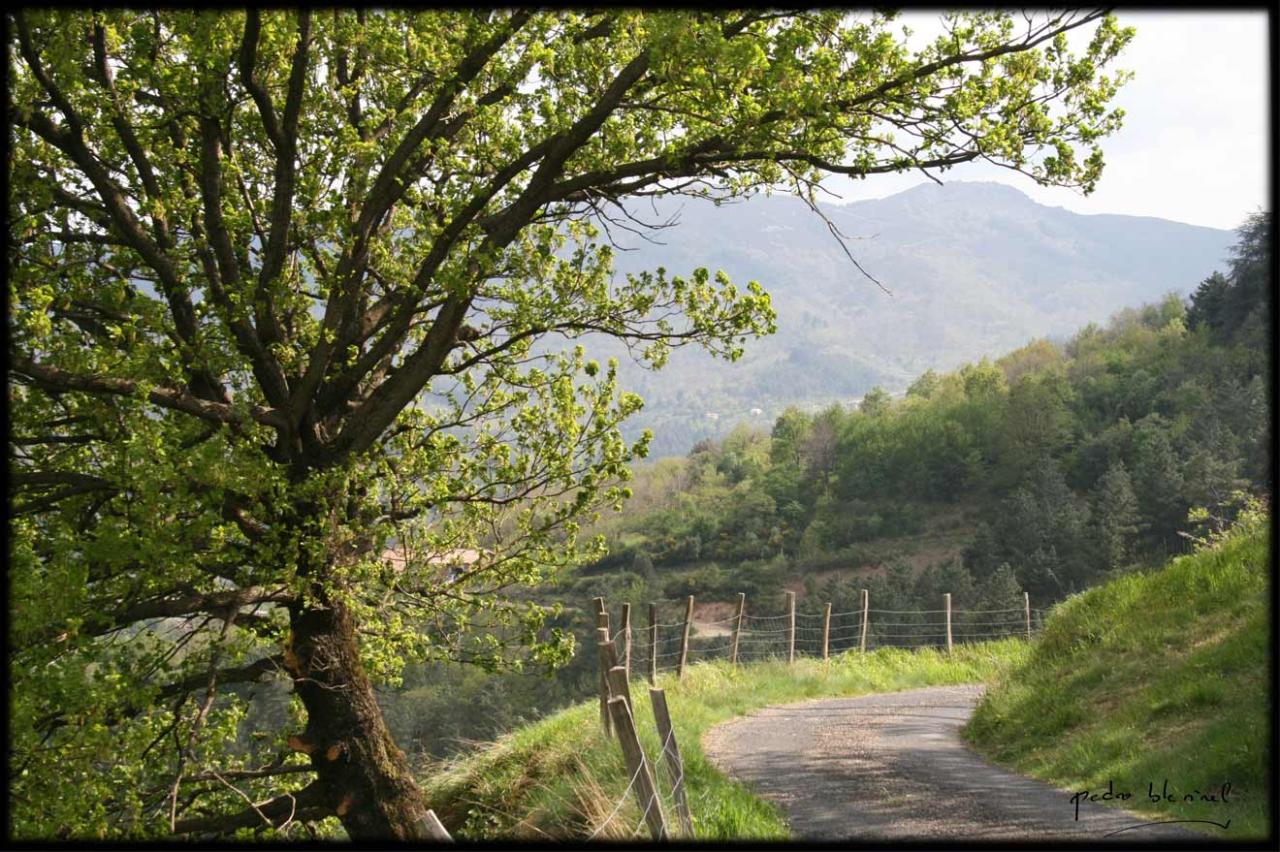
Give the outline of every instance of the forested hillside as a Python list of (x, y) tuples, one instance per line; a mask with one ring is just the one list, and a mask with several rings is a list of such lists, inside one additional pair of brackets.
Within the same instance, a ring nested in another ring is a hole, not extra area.
[(676, 350), (660, 374), (636, 367), (621, 346), (589, 336), (583, 340), (591, 357), (619, 356), (621, 385), (642, 395), (646, 408), (628, 421), (629, 434), (652, 428), (654, 456), (683, 455), (700, 439), (725, 437), (739, 421), (766, 428), (791, 404), (813, 412), (834, 402), (851, 403), (878, 384), (899, 393), (927, 369), (946, 371), (986, 355), (1005, 352), (1043, 335), (1063, 339), (1091, 321), (1100, 321), (1124, 307), (1155, 301), (1170, 291), (1186, 297), (1203, 278), (1221, 265), (1233, 240), (1231, 232), (1147, 217), (1081, 214), (1039, 204), (1012, 186), (959, 180), (921, 186), (881, 199), (835, 204), (820, 199), (816, 206), (838, 231), (861, 266), (885, 286), (883, 290), (857, 270), (823, 220), (795, 196), (760, 196), (720, 206), (689, 199), (647, 199), (630, 203), (629, 212), (643, 222), (674, 223), (646, 239), (612, 224), (608, 233), (622, 249), (615, 254), (618, 271), (637, 274), (660, 266), (673, 271), (699, 266), (724, 270), (735, 282), (757, 280), (768, 290), (778, 317), (776, 334), (753, 342), (740, 362), (726, 365), (695, 349)]
[(698, 581), (667, 583), (668, 593), (692, 585), (704, 593), (737, 591), (744, 580), (768, 572), (770, 585), (789, 573), (805, 576), (824, 569), (886, 569), (886, 579), (898, 576), (890, 541), (958, 528), (965, 546), (924, 573), (944, 572), (954, 592), (1007, 571), (1040, 602), (1059, 599), (1129, 565), (1161, 560), (1182, 550), (1189, 509), (1207, 508), (1206, 521), (1231, 514), (1236, 492), (1269, 487), (1268, 267), (1270, 220), (1257, 217), (1245, 228), (1227, 272), (1208, 277), (1185, 305), (1175, 294), (1145, 307), (1120, 311), (1106, 326), (1088, 325), (1060, 346), (1043, 339), (994, 360), (984, 359), (950, 373), (925, 372), (898, 402), (876, 389), (855, 409), (833, 406), (815, 415), (792, 409), (777, 419), (770, 433), (740, 428), (722, 441), (701, 443), (686, 459), (661, 461), (639, 475), (629, 512), (606, 525), (611, 553), (596, 569), (671, 572), (699, 565)]
[[(799, 609), (812, 613), (831, 600), (838, 611), (856, 608), (863, 587), (884, 610), (936, 609), (944, 591), (952, 594), (955, 607), (981, 610), (1020, 606), (1026, 590), (1038, 609), (1132, 568), (1156, 565), (1188, 549), (1188, 538), (1228, 524), (1243, 504), (1244, 494), (1270, 491), (1269, 307), (1270, 217), (1256, 216), (1244, 227), (1225, 271), (1207, 277), (1187, 302), (1175, 296), (1117, 313), (1106, 325), (1088, 325), (1060, 346), (1043, 339), (998, 358), (918, 377), (901, 401), (873, 391), (854, 409), (833, 406), (816, 414), (787, 410), (768, 432), (739, 428), (721, 442), (704, 441), (686, 457), (660, 459), (638, 468), (624, 512), (602, 518), (593, 530), (606, 536), (608, 556), (563, 577), (541, 597), (567, 607), (555, 624), (584, 637), (593, 626), (587, 606), (595, 594), (637, 605), (695, 593), (700, 609), (747, 594), (754, 612), (780, 611), (785, 587), (800, 591)], [(551, 679), (513, 673), (493, 676), (442, 665), (410, 667), (403, 690), (384, 694), (391, 724), (404, 739), (439, 755), (589, 693), (595, 686), (594, 657), (581, 651)], [(440, 724), (445, 715), (423, 710), (461, 697), (486, 712)]]

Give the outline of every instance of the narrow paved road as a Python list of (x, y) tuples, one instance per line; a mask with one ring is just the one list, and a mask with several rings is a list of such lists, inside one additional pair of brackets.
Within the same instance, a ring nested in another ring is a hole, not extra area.
[(970, 749), (958, 735), (981, 695), (981, 685), (933, 688), (771, 707), (713, 728), (704, 739), (704, 751), (717, 766), (784, 808), (794, 837), (820, 839), (949, 839), (1118, 841), (1205, 840), (1207, 836), (1173, 825), (1132, 828), (1107, 839), (1106, 834), (1158, 819), (1082, 801), (1077, 821), (1070, 793), (993, 766)]

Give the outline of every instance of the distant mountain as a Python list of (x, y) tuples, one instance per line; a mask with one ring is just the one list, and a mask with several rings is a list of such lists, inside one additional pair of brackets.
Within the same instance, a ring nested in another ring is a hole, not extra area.
[(771, 295), (778, 314), (778, 333), (749, 343), (745, 357), (734, 365), (690, 349), (676, 351), (664, 370), (654, 373), (635, 366), (612, 340), (585, 340), (592, 357), (620, 356), (624, 386), (641, 394), (647, 404), (626, 429), (634, 435), (647, 426), (655, 431), (654, 455), (681, 454), (700, 438), (722, 435), (743, 419), (766, 424), (788, 404), (817, 407), (837, 401), (847, 404), (878, 384), (897, 392), (928, 368), (947, 370), (985, 355), (997, 355), (1041, 336), (1066, 336), (1089, 322), (1102, 322), (1119, 309), (1159, 299), (1170, 291), (1185, 295), (1224, 261), (1234, 233), (1147, 217), (1079, 214), (1039, 204), (1008, 184), (949, 181), (945, 186), (923, 185), (884, 199), (820, 207), (845, 236), (857, 261), (893, 294), (887, 294), (855, 269), (823, 221), (794, 196), (760, 197), (721, 206), (685, 198), (637, 204), (632, 213), (649, 222), (679, 214), (679, 225), (658, 232), (659, 246), (615, 230), (620, 243), (635, 249), (616, 253), (619, 274), (664, 266), (670, 273), (686, 275), (699, 266), (724, 270), (738, 285), (757, 279)]

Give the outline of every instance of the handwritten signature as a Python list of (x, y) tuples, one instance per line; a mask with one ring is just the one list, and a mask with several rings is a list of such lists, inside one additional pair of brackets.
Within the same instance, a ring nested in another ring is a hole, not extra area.
[[(1145, 798), (1152, 803), (1201, 803), (1229, 804), (1232, 785), (1229, 781), (1205, 790), (1194, 788), (1187, 793), (1171, 789), (1169, 779), (1163, 779), (1160, 789), (1156, 789), (1154, 782), (1148, 782)], [(1080, 806), (1082, 802), (1126, 802), (1134, 799), (1136, 794), (1131, 790), (1116, 790), (1114, 781), (1108, 780), (1106, 789), (1097, 791), (1086, 789), (1074, 793), (1070, 800), (1075, 810), (1074, 820), (1078, 821), (1080, 817)], [(1224, 823), (1201, 819), (1185, 819), (1136, 824), (1110, 833), (1105, 836), (1148, 826), (1181, 823), (1202, 823), (1216, 826), (1225, 830), (1231, 825), (1229, 819)]]

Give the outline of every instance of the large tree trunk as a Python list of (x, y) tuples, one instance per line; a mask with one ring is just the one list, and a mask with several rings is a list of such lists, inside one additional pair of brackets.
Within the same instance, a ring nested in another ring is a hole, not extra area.
[(419, 839), (427, 807), (402, 751), (394, 743), (358, 656), (354, 621), (344, 605), (332, 602), (326, 607), (316, 604), (291, 608), (292, 637), (285, 654), (286, 665), (309, 717), (305, 732), (290, 739), (292, 747), (310, 754), (324, 796), (342, 822), (351, 839)]

